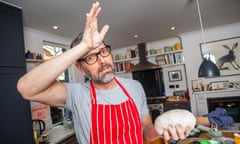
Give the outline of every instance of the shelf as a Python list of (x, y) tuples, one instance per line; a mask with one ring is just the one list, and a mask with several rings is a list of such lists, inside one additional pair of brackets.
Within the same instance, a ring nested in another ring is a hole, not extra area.
[(209, 91), (205, 91), (193, 92), (193, 94), (201, 94), (214, 93), (220, 93), (227, 92), (240, 91), (240, 89), (230, 88), (229, 89), (223, 90), (219, 90)]
[(120, 74), (127, 73), (127, 71), (118, 71), (120, 72), (115, 72), (115, 74)]
[(131, 61), (138, 60), (139, 58), (137, 56), (136, 58), (132, 58), (120, 60), (115, 60), (114, 63), (117, 63)]
[(134, 64), (130, 61), (123, 61), (121, 62), (116, 62), (114, 66), (116, 71), (114, 72), (119, 73), (119, 72), (123, 73), (127, 72), (130, 68), (134, 67)]
[[(156, 64), (158, 68), (172, 67), (173, 66), (184, 65), (183, 49), (180, 47), (175, 48), (176, 43), (174, 46), (167, 46), (160, 49), (156, 49), (150, 50), (147, 52), (149, 55), (145, 55), (145, 58), (150, 62)], [(130, 63), (131, 68), (133, 64), (137, 64), (138, 61), (136, 60), (139, 60), (138, 51), (135, 58), (129, 58), (129, 56), (127, 53), (121, 58), (124, 58), (128, 57), (127, 59), (115, 60), (114, 59), (115, 69), (115, 73), (119, 74), (128, 72), (129, 66)], [(120, 58), (122, 57), (120, 56), (122, 55), (117, 54), (117, 55), (113, 57)], [(119, 57), (116, 57), (117, 56)]]
[(185, 63), (178, 63), (176, 64), (166, 64), (160, 65), (158, 66), (163, 68), (166, 67), (170, 67), (174, 66), (183, 65)]
[[(184, 50), (178, 50), (176, 51), (167, 52), (159, 54), (147, 55), (146, 58), (155, 57), (163, 55), (171, 54), (184, 52), (182, 51)], [(138, 57), (134, 58), (130, 58), (121, 60), (114, 60), (114, 63), (116, 63), (130, 61), (138, 60), (140, 58)]]
[(161, 53), (159, 54), (154, 54), (146, 56), (147, 58), (159, 56), (164, 55), (170, 54), (183, 52), (182, 48), (181, 50), (174, 51)]
[(28, 63), (40, 63), (44, 61), (45, 60), (39, 59), (26, 59), (24, 60)]

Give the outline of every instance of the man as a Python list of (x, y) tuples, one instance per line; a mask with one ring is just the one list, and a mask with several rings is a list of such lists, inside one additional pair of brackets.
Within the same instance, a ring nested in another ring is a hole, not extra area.
[[(97, 19), (101, 9), (98, 1), (92, 5), (91, 11), (86, 16), (86, 22), (84, 32), (80, 39), (76, 39), (73, 43), (73, 48), (62, 54), (41, 64), (26, 74), (19, 80), (17, 88), (25, 99), (42, 103), (54, 106), (64, 106), (70, 109), (73, 114), (74, 125), (78, 141), (83, 144), (90, 143), (123, 143), (127, 144), (131, 143), (135, 144), (139, 144), (143, 143), (143, 134), (146, 140), (149, 140), (159, 137), (155, 131), (152, 124), (151, 118), (148, 112), (145, 95), (142, 86), (137, 81), (120, 78), (116, 78), (114, 75), (114, 66), (110, 47), (103, 42), (105, 36), (109, 28), (108, 24), (104, 26), (99, 33)], [(69, 66), (74, 63), (79, 71), (89, 76), (90, 80), (86, 83), (80, 83), (74, 84), (60, 83), (55, 81), (57, 77), (69, 67)], [(176, 126), (170, 126), (165, 131), (163, 137), (166, 139), (183, 139), (189, 132), (189, 130), (184, 130), (178, 125)]]

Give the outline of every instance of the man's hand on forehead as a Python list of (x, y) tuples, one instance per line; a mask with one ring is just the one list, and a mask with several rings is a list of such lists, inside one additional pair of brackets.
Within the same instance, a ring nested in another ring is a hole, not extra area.
[(86, 14), (86, 21), (85, 28), (83, 36), (83, 42), (86, 43), (86, 44), (89, 49), (98, 48), (101, 43), (103, 40), (105, 36), (108, 31), (109, 27), (108, 25), (104, 25), (101, 30), (102, 31), (98, 31), (98, 19), (97, 19), (101, 10), (101, 8), (99, 2), (95, 2), (97, 3), (93, 3), (91, 10)]
[(93, 48), (86, 53), (82, 58), (86, 58), (88, 56), (92, 54), (98, 53), (101, 48), (105, 47), (105, 44), (103, 43), (101, 44), (100, 45), (100, 46), (96, 48)]

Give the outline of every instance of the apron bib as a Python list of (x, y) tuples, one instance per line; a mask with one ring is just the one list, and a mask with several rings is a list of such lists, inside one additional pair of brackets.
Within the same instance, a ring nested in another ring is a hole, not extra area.
[(140, 118), (137, 108), (134, 102), (130, 96), (127, 91), (117, 79), (116, 78), (114, 79), (123, 91), (128, 98), (129, 99), (123, 102), (124, 103), (116, 104), (108, 104), (110, 105), (102, 104), (97, 104), (96, 95), (96, 91), (91, 80), (90, 84), (90, 88), (92, 112), (91, 117), (92, 120), (91, 123), (90, 144), (143, 144), (143, 137), (141, 125)]

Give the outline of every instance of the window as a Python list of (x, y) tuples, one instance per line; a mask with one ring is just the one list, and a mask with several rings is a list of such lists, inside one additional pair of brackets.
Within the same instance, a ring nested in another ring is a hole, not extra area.
[[(53, 43), (44, 41), (43, 44), (44, 55), (43, 59), (46, 60), (48, 60), (56, 56), (62, 54), (65, 50), (66, 52), (66, 48), (67, 46), (60, 44)], [(68, 70), (67, 70), (58, 77), (57, 80), (63, 82), (67, 82), (69, 81)]]
[[(66, 45), (58, 44), (50, 42), (44, 41), (43, 44), (44, 55), (43, 58), (44, 60), (48, 60), (54, 57), (63, 53), (65, 52), (67, 47)], [(55, 125), (62, 123), (64, 119), (64, 115), (66, 119), (72, 119), (71, 112), (68, 110), (64, 108), (56, 107), (50, 107), (51, 111), (52, 124)], [(67, 70), (61, 74), (56, 80), (60, 82), (69, 82), (69, 77), (68, 70)]]

